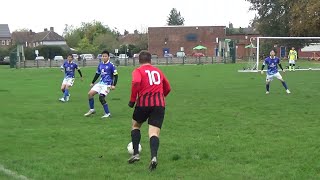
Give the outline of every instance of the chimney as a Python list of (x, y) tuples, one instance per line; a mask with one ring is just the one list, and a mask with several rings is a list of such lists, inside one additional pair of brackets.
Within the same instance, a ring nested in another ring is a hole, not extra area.
[(46, 28), (44, 28), (44, 31), (47, 32), (49, 30)]
[(29, 31), (30, 36), (31, 35), (33, 34), (33, 33), (31, 29)]
[(50, 27), (50, 31), (54, 32), (54, 27)]

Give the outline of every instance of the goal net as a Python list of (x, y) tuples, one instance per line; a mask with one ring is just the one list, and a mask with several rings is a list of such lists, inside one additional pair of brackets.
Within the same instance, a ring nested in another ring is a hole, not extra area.
[(246, 46), (246, 48), (249, 48), (250, 54), (247, 64), (240, 70), (237, 72), (258, 72), (263, 61), (269, 54), (270, 50), (276, 50), (278, 58), (282, 59), (282, 64), (284, 68), (288, 67), (288, 60), (287, 62), (288, 53), (292, 47), (287, 47), (283, 45), (274, 42), (281, 41), (286, 41), (286, 43), (290, 43), (290, 41), (304, 40), (309, 41), (308, 45), (302, 48), (295, 48), (298, 53), (298, 59), (296, 65), (296, 70), (320, 70), (320, 37), (252, 37), (250, 40), (250, 45)]

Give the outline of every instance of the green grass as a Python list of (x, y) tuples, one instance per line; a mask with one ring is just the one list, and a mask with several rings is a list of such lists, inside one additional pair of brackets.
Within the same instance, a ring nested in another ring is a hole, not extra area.
[[(83, 68), (84, 82), (77, 79), (71, 90), (71, 100), (67, 103), (57, 102), (61, 94), (59, 90), (62, 76), (58, 69), (0, 69), (1, 84), (0, 89), (0, 163), (6, 168), (33, 179), (163, 179), (320, 179), (320, 124), (319, 120), (320, 114), (320, 92), (319, 71), (306, 71), (288, 72), (283, 75), (292, 93), (288, 96), (279, 82), (275, 80), (271, 85), (271, 95), (265, 95), (264, 81), (266, 76), (255, 73), (237, 73), (242, 65), (224, 64), (200, 66), (160, 66), (172, 84), (172, 91), (168, 98), (165, 121), (161, 132), (158, 169), (152, 173), (147, 170), (150, 156), (146, 124), (142, 129), (142, 159), (139, 163), (132, 165), (127, 164), (128, 154), (125, 146), (130, 142), (130, 131), (132, 111), (127, 105), (130, 95), (131, 67), (119, 67), (119, 83), (116, 90), (107, 97), (113, 117), (109, 120), (100, 120), (103, 111), (97, 98), (95, 102), (97, 113), (94, 117), (86, 118), (82, 116), (88, 109), (87, 92), (96, 68)], [(0, 179), (10, 178), (0, 171)]]

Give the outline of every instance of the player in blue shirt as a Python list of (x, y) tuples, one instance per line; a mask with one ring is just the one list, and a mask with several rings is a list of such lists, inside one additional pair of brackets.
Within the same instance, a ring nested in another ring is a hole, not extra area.
[[(100, 54), (102, 54), (102, 61), (98, 66), (95, 76), (92, 81), (90, 87), (92, 87), (90, 91), (88, 92), (89, 104), (90, 110), (83, 116), (89, 116), (95, 113), (94, 104), (94, 95), (99, 94), (99, 100), (103, 107), (105, 112), (104, 116), (101, 117), (103, 118), (107, 118), (111, 115), (109, 110), (108, 105), (105, 99), (108, 94), (109, 94), (110, 90), (114, 90), (118, 80), (118, 74), (116, 68), (109, 60), (109, 53), (108, 51), (104, 51)], [(94, 84), (95, 82), (99, 77), (100, 75), (101, 77), (100, 81), (96, 84)]]
[(283, 79), (281, 75), (278, 70), (278, 66), (280, 67), (283, 72), (285, 72), (285, 70), (283, 69), (279, 58), (275, 56), (275, 52), (273, 49), (270, 53), (270, 57), (267, 57), (264, 62), (261, 69), (261, 74), (265, 73), (263, 71), (263, 70), (266, 65), (268, 69), (267, 68), (266, 85), (266, 94), (269, 94), (270, 83), (273, 79), (275, 77), (281, 81), (282, 83), (282, 84), (286, 90), (286, 91), (289, 95), (291, 93), (288, 88), (285, 81)]
[(77, 64), (71, 60), (73, 60), (73, 55), (71, 54), (70, 53), (67, 57), (67, 59), (61, 67), (61, 71), (65, 73), (65, 75), (61, 86), (61, 90), (63, 93), (63, 97), (59, 99), (61, 102), (65, 102), (69, 101), (70, 96), (69, 92), (69, 88), (74, 85), (73, 84), (75, 79), (75, 71), (77, 68), (79, 75), (80, 73), (81, 81), (83, 80), (81, 71)]

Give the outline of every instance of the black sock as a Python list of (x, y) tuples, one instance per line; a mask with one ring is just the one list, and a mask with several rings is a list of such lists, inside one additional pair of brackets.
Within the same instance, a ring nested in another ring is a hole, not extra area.
[(134, 153), (133, 155), (139, 154), (139, 145), (141, 137), (141, 134), (139, 129), (133, 129), (131, 132), (131, 136), (133, 145)]
[(151, 155), (151, 160), (153, 157), (157, 157), (157, 154), (159, 146), (159, 138), (156, 136), (152, 136), (150, 139), (150, 143)]

